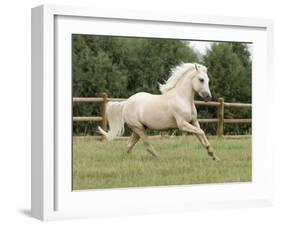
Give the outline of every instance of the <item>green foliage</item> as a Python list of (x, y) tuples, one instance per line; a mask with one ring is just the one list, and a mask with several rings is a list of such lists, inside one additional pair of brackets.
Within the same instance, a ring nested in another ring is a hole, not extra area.
[(223, 96), (226, 102), (251, 102), (251, 63), (249, 59), (249, 53), (246, 45), (235, 43), (221, 43), (219, 44), (213, 44), (211, 48), (204, 57), (204, 63), (208, 69), (208, 74), (210, 78), (210, 87), (212, 91), (213, 98), (216, 99)]
[[(189, 47), (187, 42), (177, 40), (133, 38), (107, 37), (101, 36), (79, 35), (73, 35), (73, 96), (80, 97), (93, 97), (100, 96), (100, 93), (107, 92), (109, 97), (119, 97), (126, 98), (138, 92), (143, 91), (154, 93), (159, 93), (158, 87), (158, 83), (168, 79), (170, 69), (181, 62), (196, 62), (198, 59), (194, 51)], [(97, 106), (82, 104), (74, 104), (73, 116), (78, 116), (95, 115), (99, 114)], [(74, 123), (74, 134), (95, 133), (95, 127), (90, 123)]]
[[(138, 92), (144, 91), (156, 94), (159, 93), (158, 84), (168, 79), (169, 75), (170, 69), (182, 62), (200, 62), (208, 67), (208, 74), (210, 78), (210, 87), (214, 100), (220, 97), (224, 98), (226, 102), (234, 102), (251, 103), (251, 60), (247, 45), (240, 43), (214, 43), (204, 56), (200, 56), (197, 52), (192, 49), (187, 41), (161, 39), (143, 38), (135, 38), (103, 36), (81, 35), (73, 35), (72, 40), (73, 52), (72, 50), (73, 92), (73, 96), (80, 97), (97, 97), (103, 92), (108, 93), (108, 96), (126, 98)], [(74, 104), (73, 111), (73, 116), (82, 116), (99, 115), (99, 107), (95, 104)], [(74, 134), (92, 134), (96, 132), (96, 124), (91, 122), (79, 123), (73, 124), (73, 130)], [(225, 114), (226, 118), (251, 118), (251, 112), (246, 109), (235, 109), (225, 108)], [(225, 125), (225, 132), (228, 134), (250, 133), (251, 125)], [(199, 118), (217, 117), (217, 109), (209, 107), (198, 107)], [(215, 134), (217, 128), (212, 124), (201, 125), (208, 134)]]
[[(208, 73), (210, 80), (210, 88), (214, 100), (216, 100), (220, 97), (223, 97), (225, 102), (230, 102), (251, 103), (251, 65), (250, 54), (246, 44), (238, 43), (214, 43), (203, 58), (203, 63), (208, 69)], [(225, 134), (237, 134), (250, 133), (251, 128), (251, 124), (231, 124), (229, 125), (225, 125)], [(225, 108), (225, 118), (251, 118), (251, 111), (248, 109), (243, 109)], [(198, 109), (202, 117), (216, 117), (217, 113), (216, 109), (205, 109), (201, 111)], [(206, 125), (208, 133), (215, 134), (215, 128), (211, 125)]]

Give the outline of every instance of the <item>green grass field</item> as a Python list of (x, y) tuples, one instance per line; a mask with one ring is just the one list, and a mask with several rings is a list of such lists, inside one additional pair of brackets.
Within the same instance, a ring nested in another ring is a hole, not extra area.
[(168, 185), (198, 184), (207, 183), (242, 182), (251, 181), (252, 170), (251, 145), (251, 139), (227, 140), (229, 139), (212, 139), (209, 141), (222, 161), (216, 162), (211, 159), (196, 138), (192, 136), (187, 136), (176, 138), (164, 138), (151, 140), (157, 151), (160, 156), (159, 159), (154, 158), (146, 151), (142, 142), (137, 143), (131, 154), (126, 153), (126, 140), (115, 140), (110, 142), (98, 141), (90, 137), (73, 137), (73, 190), (86, 189), (117, 188), (126, 187)]

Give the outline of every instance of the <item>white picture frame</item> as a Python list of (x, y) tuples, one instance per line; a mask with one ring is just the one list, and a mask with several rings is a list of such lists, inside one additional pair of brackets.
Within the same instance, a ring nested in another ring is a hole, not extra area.
[[(165, 13), (141, 12), (106, 10), (66, 6), (44, 5), (32, 9), (32, 187), (31, 213), (33, 217), (43, 220), (50, 220), (76, 218), (106, 216), (182, 211), (199, 209), (259, 206), (271, 205), (273, 201), (272, 157), (273, 151), (269, 148), (266, 137), (267, 108), (260, 107), (259, 103), (264, 103), (272, 86), (273, 38), (273, 24), (271, 20), (247, 18), (188, 15)], [(253, 181), (249, 183), (243, 183), (177, 186), (98, 190), (79, 192), (71, 191), (71, 150), (71, 145), (69, 139), (71, 135), (71, 113), (69, 109), (71, 102), (69, 95), (71, 88), (71, 69), (69, 37), (73, 33), (98, 34), (128, 36), (176, 38), (225, 41), (242, 41), (253, 42), (253, 168)]]

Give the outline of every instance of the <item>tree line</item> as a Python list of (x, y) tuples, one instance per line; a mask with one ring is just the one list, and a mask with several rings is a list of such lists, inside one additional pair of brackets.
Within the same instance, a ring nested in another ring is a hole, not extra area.
[[(74, 97), (97, 97), (103, 92), (107, 93), (109, 97), (115, 97), (126, 98), (140, 91), (149, 92), (155, 94), (160, 94), (158, 84), (163, 82), (169, 78), (171, 68), (182, 62), (196, 62), (205, 65), (208, 69), (208, 73), (210, 80), (210, 89), (215, 100), (222, 96), (226, 102), (234, 102), (251, 103), (251, 58), (248, 45), (244, 43), (224, 42), (219, 42), (212, 43), (206, 54), (202, 55), (191, 47), (188, 41), (182, 40), (155, 39), (153, 38), (136, 38), (104, 36), (82, 35), (72, 35), (72, 69), (73, 79), (72, 88)], [(97, 104), (83, 104), (75, 103), (73, 106), (73, 116), (84, 116), (99, 115), (99, 108)], [(96, 134), (96, 123), (92, 122), (74, 123), (73, 124), (73, 131), (74, 135), (87, 134), (91, 135)], [(251, 133), (251, 124), (225, 125), (225, 134), (240, 134)], [(251, 118), (251, 111), (247, 109), (235, 109), (225, 108), (225, 118)], [(217, 117), (217, 108), (198, 106), (198, 118), (213, 118)], [(216, 131), (214, 124), (202, 124), (203, 129), (209, 134), (214, 134)], [(195, 99), (200, 99), (197, 95)]]

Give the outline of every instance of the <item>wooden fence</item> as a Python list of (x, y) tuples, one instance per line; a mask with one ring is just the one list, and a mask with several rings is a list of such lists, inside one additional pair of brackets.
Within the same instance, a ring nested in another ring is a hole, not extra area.
[[(224, 133), (224, 124), (229, 123), (252, 123), (252, 118), (244, 119), (241, 118), (237, 119), (228, 119), (224, 118), (224, 111), (225, 107), (244, 108), (252, 108), (252, 104), (246, 103), (232, 103), (224, 102), (224, 98), (219, 98), (217, 102), (213, 101), (206, 102), (202, 101), (195, 101), (196, 105), (206, 106), (217, 107), (217, 118), (213, 118), (197, 119), (201, 123), (217, 123), (217, 136), (222, 137)], [(109, 98), (106, 93), (102, 93), (101, 97), (86, 97), (88, 98), (81, 97), (73, 97), (73, 103), (100, 103), (101, 112), (101, 116), (77, 116), (73, 117), (73, 121), (75, 122), (88, 121), (92, 121), (99, 122), (101, 127), (106, 130), (107, 128), (107, 124), (105, 108), (108, 101), (123, 101), (127, 99), (123, 98)]]

